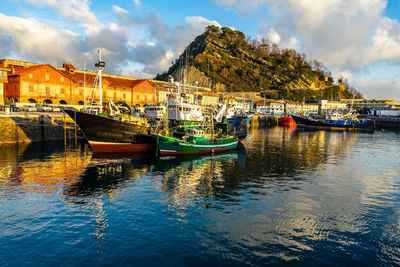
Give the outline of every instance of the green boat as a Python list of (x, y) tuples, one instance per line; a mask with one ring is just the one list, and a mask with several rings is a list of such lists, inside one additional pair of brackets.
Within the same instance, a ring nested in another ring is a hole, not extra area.
[(155, 139), (158, 146), (160, 156), (175, 155), (184, 155), (207, 154), (212, 154), (236, 149), (238, 145), (238, 139), (232, 136), (223, 134), (215, 134), (211, 129), (193, 128), (188, 128), (184, 135), (180, 137), (175, 137), (168, 134), (152, 134), (152, 137)]

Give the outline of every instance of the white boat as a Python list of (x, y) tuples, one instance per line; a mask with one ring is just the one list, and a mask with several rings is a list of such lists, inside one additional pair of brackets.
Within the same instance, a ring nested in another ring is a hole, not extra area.
[(175, 82), (176, 88), (177, 86), (176, 90), (172, 90), (169, 94), (167, 106), (168, 112), (168, 120), (177, 121), (187, 121), (200, 122), (204, 120), (204, 117), (202, 113), (202, 108), (200, 105), (189, 103), (190, 95), (188, 95), (180, 89), (180, 84)]
[(161, 120), (163, 117), (166, 111), (166, 107), (161, 105), (155, 106), (153, 105), (149, 105), (144, 108), (144, 116), (149, 120)]

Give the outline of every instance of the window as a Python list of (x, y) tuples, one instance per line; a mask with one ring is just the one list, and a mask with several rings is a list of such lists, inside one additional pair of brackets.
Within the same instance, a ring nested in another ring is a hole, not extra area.
[[(113, 98), (116, 99), (116, 92), (113, 93)], [(115, 89), (114, 88), (114, 90), (115, 90)]]
[(45, 79), (48, 80), (49, 80), (49, 73), (46, 73), (45, 75)]
[(83, 91), (84, 90), (80, 89), (79, 94), (82, 95), (83, 95)]
[(60, 94), (65, 94), (65, 88), (61, 88), (60, 90)]
[(31, 78), (33, 78), (33, 74), (31, 73), (29, 73), (29, 78), (33, 79)]
[(126, 93), (123, 93), (123, 99), (126, 99)]
[(139, 99), (140, 98), (139, 94), (135, 96), (137, 97), (135, 98)]
[(147, 95), (145, 95), (145, 101), (147, 101)]
[(82, 87), (83, 85), (83, 83), (79, 83), (79, 86)]
[(147, 91), (147, 83), (145, 86), (145, 91)]
[(135, 88), (137, 88), (137, 91), (139, 91), (139, 85)]
[(60, 78), (61, 83), (62, 82), (64, 82), (64, 77), (62, 75)]
[(46, 96), (50, 96), (50, 87), (46, 87)]
[(31, 84), (29, 87), (29, 92), (34, 92), (34, 88)]

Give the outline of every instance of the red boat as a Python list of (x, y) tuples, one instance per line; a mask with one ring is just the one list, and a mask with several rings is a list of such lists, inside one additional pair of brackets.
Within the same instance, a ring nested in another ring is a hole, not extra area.
[(279, 118), (279, 124), (283, 126), (292, 126), (296, 125), (296, 123), (294, 119), (290, 116), (284, 116)]

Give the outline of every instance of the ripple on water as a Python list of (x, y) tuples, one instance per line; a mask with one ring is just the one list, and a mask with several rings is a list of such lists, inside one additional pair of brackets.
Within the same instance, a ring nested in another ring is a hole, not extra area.
[(148, 265), (252, 265), (278, 264), (353, 265), (396, 265), (399, 261), (400, 234), (399, 228), (400, 172), (398, 158), (400, 150), (399, 134), (379, 131), (373, 134), (287, 131), (281, 128), (254, 130), (244, 142), (246, 148), (225, 154), (201, 157), (185, 157), (158, 159), (146, 156), (131, 158), (94, 158), (86, 146), (64, 148), (63, 144), (46, 146), (34, 144), (24, 147), (3, 149), (6, 153), (0, 154), (0, 230), (0, 264), (8, 266), (25, 265), (97, 265), (101, 264)]

